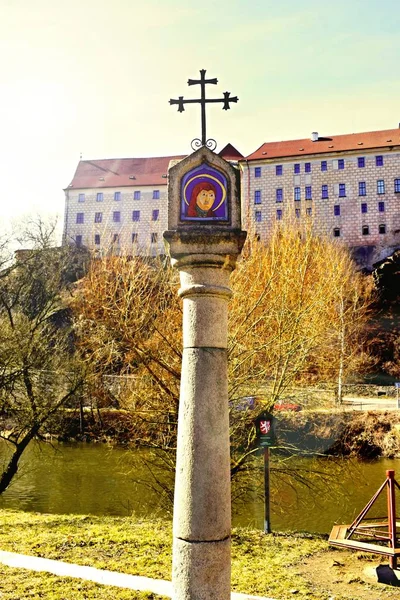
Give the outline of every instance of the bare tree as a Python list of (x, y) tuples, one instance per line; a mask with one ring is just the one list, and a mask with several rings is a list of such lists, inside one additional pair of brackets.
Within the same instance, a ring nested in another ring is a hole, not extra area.
[(19, 460), (31, 440), (41, 435), (44, 427), (51, 417), (73, 397), (83, 385), (83, 376), (74, 354), (74, 343), (70, 315), (61, 298), (65, 291), (65, 275), (68, 256), (65, 252), (46, 247), (29, 251), (17, 260), (10, 269), (6, 270), (0, 280), (0, 410), (2, 430), (0, 436), (11, 448), (11, 455), (0, 476), (0, 494), (7, 488), (18, 469)]

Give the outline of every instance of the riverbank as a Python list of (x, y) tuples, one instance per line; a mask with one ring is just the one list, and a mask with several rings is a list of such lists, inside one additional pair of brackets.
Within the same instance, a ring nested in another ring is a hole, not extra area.
[[(336, 600), (368, 600), (372, 597), (393, 599), (398, 597), (398, 591), (376, 583), (364, 574), (365, 566), (378, 566), (379, 558), (342, 550), (330, 549), (324, 537), (301, 534), (276, 534), (266, 535), (259, 531), (238, 528), (233, 530), (232, 543), (232, 590), (240, 592), (286, 600), (295, 597), (303, 599), (326, 600), (334, 596)], [(163, 520), (65, 515), (44, 515), (12, 511), (0, 511), (0, 550), (15, 552), (136, 575), (169, 580), (171, 569), (171, 522)], [(23, 598), (57, 600), (61, 598), (79, 600), (105, 600), (111, 597), (115, 600), (161, 600), (162, 596), (96, 584), (87, 581), (8, 567), (0, 565), (0, 593), (2, 600), (19, 600)]]
[(280, 415), (277, 426), (281, 436), (281, 440), (288, 444), (293, 444), (302, 450), (316, 452), (334, 456), (345, 456), (363, 459), (388, 458), (400, 458), (400, 411), (393, 410), (387, 411), (375, 411), (361, 412), (357, 411), (347, 412), (337, 410), (329, 412), (315, 411), (295, 413), (287, 413)]
[[(277, 425), (276, 430), (279, 446), (294, 446), (306, 452), (315, 452), (329, 455), (354, 457), (363, 459), (386, 458), (400, 458), (400, 410), (345, 411), (338, 409), (326, 409), (324, 410), (304, 410), (299, 412), (283, 411), (276, 412)], [(111, 409), (103, 409), (98, 412), (85, 411), (83, 427), (79, 414), (73, 411), (65, 411), (51, 423), (47, 436), (63, 442), (68, 441), (104, 442), (120, 445), (134, 445), (138, 442), (135, 434), (134, 415), (126, 411)], [(147, 440), (141, 440), (144, 444)]]

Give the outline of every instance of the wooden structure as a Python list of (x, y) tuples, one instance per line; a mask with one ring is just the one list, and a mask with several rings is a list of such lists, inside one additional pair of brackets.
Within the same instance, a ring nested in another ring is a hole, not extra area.
[[(356, 550), (388, 556), (390, 563), (391, 569), (397, 569), (397, 559), (400, 554), (400, 546), (398, 536), (398, 528), (400, 528), (400, 521), (397, 520), (396, 513), (395, 492), (396, 488), (400, 489), (399, 485), (395, 479), (395, 472), (389, 469), (386, 473), (386, 479), (377, 491), (351, 525), (337, 525), (333, 527), (329, 539), (330, 544)], [(387, 494), (387, 517), (379, 518), (369, 518), (367, 515), (371, 508), (386, 487)]]

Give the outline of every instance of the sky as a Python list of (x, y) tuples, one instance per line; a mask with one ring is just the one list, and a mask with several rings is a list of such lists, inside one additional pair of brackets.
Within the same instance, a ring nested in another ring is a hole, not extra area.
[(183, 114), (169, 104), (169, 98), (198, 98), (199, 86), (187, 86), (187, 79), (198, 79), (200, 69), (207, 69), (207, 77), (218, 79), (218, 85), (208, 86), (208, 97), (221, 97), (226, 90), (240, 99), (226, 112), (219, 103), (207, 107), (207, 134), (218, 141), (217, 152), (230, 142), (246, 156), (265, 142), (309, 137), (313, 130), (325, 135), (397, 128), (400, 121), (400, 78), (398, 74), (400, 55), (400, 3), (396, 0), (279, 0), (112, 0), (0, 0), (0, 174), (1, 178), (0, 231), (11, 224), (36, 214), (63, 218), (64, 194), (80, 159), (157, 156), (191, 153), (190, 140), (201, 135), (199, 105), (187, 105)]

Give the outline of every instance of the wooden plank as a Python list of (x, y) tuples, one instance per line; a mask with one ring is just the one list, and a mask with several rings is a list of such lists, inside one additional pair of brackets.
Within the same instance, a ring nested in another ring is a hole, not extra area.
[(371, 544), (364, 542), (359, 542), (354, 540), (342, 539), (333, 539), (329, 538), (329, 543), (334, 545), (351, 549), (379, 554), (387, 556), (393, 556), (400, 555), (400, 548), (393, 549), (375, 544)]
[(334, 540), (336, 540), (345, 539), (347, 531), (347, 525), (337, 525), (335, 526), (334, 526), (329, 537), (329, 541)]

